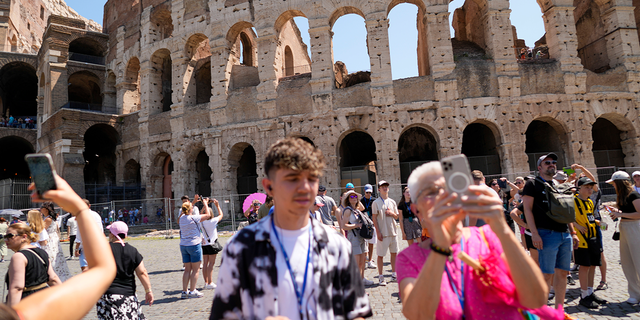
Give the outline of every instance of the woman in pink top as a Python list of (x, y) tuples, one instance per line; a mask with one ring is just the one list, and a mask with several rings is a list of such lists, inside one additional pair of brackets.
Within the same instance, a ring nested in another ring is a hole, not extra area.
[[(475, 195), (461, 197), (464, 205), (451, 203), (458, 196), (444, 191), (445, 183), (440, 162), (430, 162), (415, 169), (408, 180), (408, 185), (411, 191), (411, 198), (415, 200), (411, 207), (431, 236), (428, 240), (410, 246), (399, 254), (396, 263), (399, 287), (403, 305), (403, 314), (409, 319), (523, 319), (517, 307), (501, 304), (491, 304), (484, 302), (477, 283), (470, 280), (473, 269), (456, 257), (462, 250), (477, 261), (479, 255), (485, 255), (492, 251), (498, 253), (506, 261), (518, 294), (516, 303), (527, 309), (536, 309), (546, 304), (548, 290), (540, 270), (535, 263), (524, 251), (505, 221), (503, 212), (502, 201), (486, 186), (469, 186), (469, 191)], [(466, 215), (484, 220), (488, 224), (482, 227), (463, 228), (462, 222)]]

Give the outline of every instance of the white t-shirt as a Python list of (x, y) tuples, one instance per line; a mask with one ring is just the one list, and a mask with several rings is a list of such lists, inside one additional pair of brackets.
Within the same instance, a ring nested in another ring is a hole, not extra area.
[[(104, 229), (101, 217), (99, 214), (92, 210), (90, 211), (95, 224), (99, 227), (100, 232), (104, 232)], [(75, 242), (78, 243), (82, 243), (82, 238), (80, 230), (78, 229)]]
[(77, 233), (77, 227), (76, 218), (74, 217), (72, 217), (67, 220), (67, 227), (69, 231), (69, 235), (76, 235)]
[(180, 232), (180, 246), (191, 246), (200, 244), (202, 240), (198, 223), (201, 221), (201, 215), (182, 215), (179, 220)]
[(40, 248), (42, 248), (39, 242), (44, 241), (48, 241), (49, 239), (48, 233), (45, 228), (39, 233), (38, 234), (38, 240), (35, 242), (30, 244)]
[(395, 219), (390, 216), (387, 216), (386, 213), (387, 208), (394, 212), (398, 214), (396, 201), (388, 197), (385, 201), (380, 197), (373, 202), (372, 207), (372, 215), (377, 215), (377, 222), (381, 233), (383, 237), (393, 237), (397, 236), (397, 232), (396, 223)]
[(220, 216), (205, 220), (200, 223), (203, 230), (203, 245), (210, 245), (214, 243), (217, 238), (218, 240), (217, 225), (220, 220)]
[[(276, 251), (276, 263), (278, 282), (278, 315), (287, 317), (292, 320), (296, 320), (300, 319), (296, 295), (290, 273), (283, 255), (281, 249), (280, 243), (272, 231), (270, 237), (271, 242)], [(309, 245), (310, 231), (309, 233), (310, 223), (305, 227), (298, 230), (286, 230), (275, 227), (276, 231), (290, 260), (290, 263), (296, 278), (296, 282), (299, 290), (302, 290), (305, 267)], [(306, 309), (310, 315), (316, 315), (316, 302), (313, 296), (316, 289), (313, 279), (313, 252), (311, 252), (311, 258), (308, 266), (306, 286), (302, 301), (303, 313), (306, 317)]]

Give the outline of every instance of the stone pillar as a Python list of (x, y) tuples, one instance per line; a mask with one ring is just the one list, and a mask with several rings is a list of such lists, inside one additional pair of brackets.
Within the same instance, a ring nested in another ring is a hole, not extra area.
[(371, 69), (371, 83), (370, 87), (373, 106), (386, 106), (395, 104), (395, 96), (393, 90), (393, 84), (391, 70), (388, 29), (389, 24), (386, 15), (386, 11), (381, 11), (369, 14), (365, 22), (367, 30), (367, 40)]
[(261, 118), (273, 118), (276, 114), (276, 102), (277, 94), (276, 89), (278, 80), (276, 70), (275, 61), (277, 46), (277, 36), (271, 28), (258, 30), (259, 37), (257, 38), (258, 56), (258, 64), (260, 83), (257, 87), (257, 99), (258, 111)]
[(627, 81), (630, 91), (636, 93), (640, 92), (640, 46), (634, 13), (634, 8), (630, 2), (625, 5), (620, 5), (609, 8), (602, 13), (607, 44), (607, 53), (610, 60), (611, 67), (614, 68), (619, 65), (623, 65), (627, 72)]
[(547, 2), (543, 9), (547, 44), (549, 48), (550, 58), (555, 59), (560, 62), (561, 69), (564, 73), (565, 91), (568, 94), (573, 94), (586, 93), (586, 73), (583, 72), (583, 67), (577, 53), (578, 43), (575, 24), (574, 13), (574, 7), (569, 5), (554, 5)]
[(213, 126), (218, 126), (226, 123), (226, 109), (228, 94), (228, 89), (231, 76), (232, 64), (229, 58), (230, 54), (230, 50), (227, 45), (227, 42), (225, 38), (220, 38), (215, 40), (210, 40), (211, 54), (211, 81), (212, 95), (210, 99), (210, 121)]
[(51, 114), (57, 112), (62, 106), (68, 102), (68, 76), (67, 72), (66, 63), (49, 63), (50, 82), (51, 88), (51, 97), (52, 95), (51, 104), (52, 102)]
[(191, 79), (191, 72), (188, 72), (190, 59), (184, 56), (182, 50), (171, 53), (172, 65), (172, 102), (171, 109), (172, 119), (180, 116), (184, 113), (185, 101), (185, 95)]
[(141, 48), (145, 48), (149, 46), (153, 41), (151, 37), (151, 20), (150, 22), (151, 11), (153, 8), (153, 6), (148, 6), (142, 10), (140, 21), (140, 31), (141, 35), (140, 40), (140, 44)]
[(520, 83), (519, 70), (515, 55), (513, 53), (514, 42), (512, 29), (509, 17), (512, 11), (508, 9), (508, 2), (498, 2), (494, 0), (489, 2), (490, 6), (484, 16), (485, 33), (485, 37), (487, 53), (493, 58), (495, 64), (499, 87), (499, 97), (516, 97), (520, 96)]
[(622, 151), (626, 157), (624, 159), (626, 167), (636, 167), (640, 166), (640, 154), (638, 150), (638, 146), (640, 145), (640, 138), (636, 136), (637, 137), (629, 137), (621, 141)]
[(315, 113), (324, 113), (329, 112), (332, 108), (332, 96), (331, 92), (334, 87), (334, 81), (335, 77), (333, 69), (332, 34), (330, 26), (327, 23), (326, 19), (314, 19), (309, 21), (309, 28), (312, 62), (312, 78), (310, 81), (312, 93), (313, 109)]
[[(160, 112), (152, 112), (151, 108), (153, 103), (152, 93), (151, 92), (153, 89), (153, 83), (156, 82), (161, 83), (161, 79), (157, 75), (157, 73), (151, 65), (151, 63), (148, 59), (140, 63), (140, 88), (141, 86), (140, 95), (140, 111), (139, 116), (142, 118), (147, 118), (151, 115)], [(161, 91), (161, 85), (160, 88)]]
[[(212, 172), (211, 179), (211, 196), (227, 194), (220, 182), (223, 175), (222, 171), (227, 171), (222, 166), (221, 157), (216, 155), (222, 155), (221, 136), (223, 135), (218, 130), (217, 132), (207, 133), (205, 136), (205, 150), (209, 156), (209, 166)], [(222, 208), (224, 208), (223, 199), (218, 199)]]
[(425, 17), (426, 21), (427, 41), (427, 45), (429, 49), (429, 59), (430, 73), (434, 79), (440, 78), (449, 74), (455, 69), (455, 63), (453, 59), (453, 53), (451, 41), (451, 36), (449, 26), (449, 18), (448, 5), (435, 5), (427, 7)]

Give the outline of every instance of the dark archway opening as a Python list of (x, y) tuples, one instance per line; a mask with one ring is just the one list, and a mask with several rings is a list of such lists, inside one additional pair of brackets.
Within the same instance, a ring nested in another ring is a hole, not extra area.
[(294, 75), (294, 60), (292, 51), (290, 47), (286, 45), (284, 53), (284, 57), (285, 63), (284, 62), (285, 68), (285, 73), (284, 71), (285, 76), (290, 76)]
[(302, 137), (298, 137), (298, 138), (303, 140), (310, 144), (314, 147), (316, 147), (313, 141), (309, 138), (305, 136), (300, 136)]
[(340, 185), (343, 186), (350, 182), (357, 186), (363, 186), (368, 183), (376, 185), (376, 166), (375, 161), (377, 161), (375, 142), (369, 134), (361, 131), (355, 131), (345, 136), (340, 145), (339, 153), (340, 155), (341, 178)]
[(140, 166), (139, 163), (134, 160), (130, 160), (125, 164), (124, 179), (125, 184), (140, 184), (141, 180)]
[(255, 151), (253, 147), (249, 145), (244, 150), (238, 164), (237, 173), (237, 188), (238, 194), (249, 194), (257, 192), (257, 172), (256, 155)]
[(611, 166), (624, 167), (625, 165), (624, 158), (625, 156), (622, 150), (621, 139), (621, 131), (609, 120), (602, 118), (598, 118), (592, 127), (592, 137), (593, 141), (592, 150), (596, 167), (607, 167)]
[(528, 157), (529, 167), (531, 171), (537, 171), (536, 163), (539, 157), (550, 152), (556, 153), (558, 157), (558, 161), (557, 168), (560, 169), (564, 167), (566, 163), (565, 158), (562, 140), (566, 136), (563, 131), (558, 132), (555, 128), (545, 121), (535, 120), (529, 124), (526, 133), (526, 146), (525, 151)]
[(211, 74), (211, 64), (209, 60), (199, 67), (196, 71), (195, 77), (196, 83), (196, 104), (207, 103), (209, 102), (212, 95)]
[(419, 127), (411, 127), (401, 134), (398, 143), (398, 147), (401, 177), (401, 183), (404, 184), (406, 183), (410, 174), (415, 168), (428, 161), (438, 160), (438, 147), (436, 138), (426, 129)]
[(174, 169), (173, 164), (171, 157), (167, 155), (163, 162), (162, 174), (163, 176), (162, 193), (164, 198), (168, 198), (173, 199), (174, 195), (172, 189), (172, 173)]
[(1, 150), (7, 150), (8, 152), (0, 158), (0, 180), (7, 179), (30, 179), (30, 172), (24, 157), (27, 154), (35, 152), (35, 151), (31, 143), (20, 137), (11, 136), (0, 139), (0, 146)]
[(242, 50), (241, 64), (247, 66), (253, 66), (253, 48), (251, 40), (248, 35), (244, 32), (240, 32), (240, 43), (242, 48), (241, 52)]
[(34, 118), (37, 114), (37, 109), (38, 79), (35, 70), (31, 65), (21, 62), (14, 62), (6, 65), (0, 69), (0, 98), (2, 102), (2, 110), (1, 115), (6, 117), (10, 115), (17, 117), (29, 116)]
[(89, 38), (79, 38), (69, 43), (69, 60), (79, 61), (89, 63), (104, 65), (105, 62), (104, 57), (104, 48), (96, 40)]
[(115, 166), (116, 161), (115, 150), (119, 140), (118, 134), (114, 128), (105, 124), (98, 124), (89, 128), (85, 133), (84, 138), (85, 146), (83, 154), (85, 160), (84, 177), (86, 186), (100, 184), (115, 184), (116, 181)]
[(500, 174), (501, 170), (500, 159), (494, 134), (492, 130), (486, 125), (479, 123), (472, 123), (466, 127), (463, 133), (462, 153), (467, 156), (471, 170), (480, 170), (486, 175)]
[(196, 183), (196, 194), (207, 197), (212, 196), (211, 183), (212, 170), (209, 166), (209, 157), (204, 150), (199, 152), (196, 158), (196, 176), (197, 174)]
[(100, 79), (93, 73), (85, 71), (81, 71), (73, 74), (69, 77), (68, 84), (68, 97), (69, 101), (68, 104), (69, 108), (98, 111), (102, 111), (102, 98), (100, 86)]

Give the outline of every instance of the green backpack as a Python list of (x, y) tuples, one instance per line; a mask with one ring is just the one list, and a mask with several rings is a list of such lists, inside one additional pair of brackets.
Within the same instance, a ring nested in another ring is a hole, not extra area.
[(556, 186), (554, 186), (539, 177), (536, 177), (536, 181), (544, 184), (545, 188), (544, 192), (548, 199), (544, 201), (548, 206), (547, 215), (553, 220), (559, 223), (566, 224), (575, 222), (575, 215), (574, 196), (572, 190), (571, 192), (572, 185), (564, 183)]

